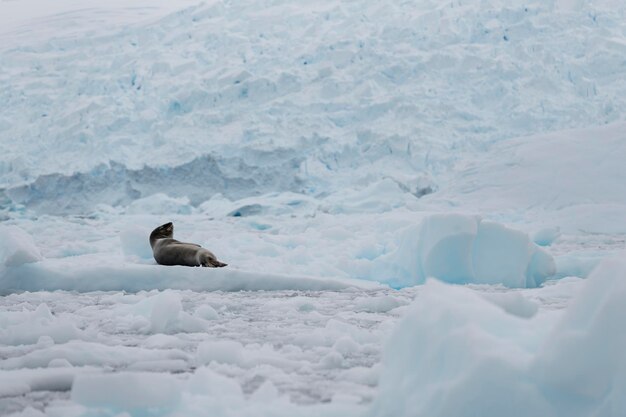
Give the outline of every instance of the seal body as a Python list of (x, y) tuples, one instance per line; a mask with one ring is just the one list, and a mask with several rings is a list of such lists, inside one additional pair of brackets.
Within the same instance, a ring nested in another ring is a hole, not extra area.
[(217, 260), (216, 256), (210, 251), (196, 244), (183, 242), (173, 239), (173, 224), (169, 222), (154, 229), (150, 236), (150, 242), (153, 252), (154, 257), (158, 264), (165, 265), (199, 266), (208, 267), (223, 267), (228, 265)]

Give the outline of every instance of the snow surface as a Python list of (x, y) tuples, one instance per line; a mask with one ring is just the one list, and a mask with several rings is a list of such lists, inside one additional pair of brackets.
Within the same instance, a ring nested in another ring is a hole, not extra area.
[[(162, 1), (0, 0), (0, 412), (3, 416), (349, 416), (592, 415), (614, 417), (626, 416), (623, 312), (626, 234), (626, 66), (626, 6), (618, 0), (482, 1), (343, 2), (324, 0), (309, 4), (284, 1)], [(176, 238), (204, 245), (230, 266), (223, 269), (160, 267), (154, 261), (147, 237), (156, 226), (174, 221)]]

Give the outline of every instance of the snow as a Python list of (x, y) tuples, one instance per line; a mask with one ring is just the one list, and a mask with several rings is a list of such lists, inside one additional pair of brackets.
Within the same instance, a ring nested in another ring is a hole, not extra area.
[(626, 293), (626, 263), (623, 255), (618, 258), (605, 260), (588, 279), (585, 286), (565, 310), (522, 317), (496, 303), (489, 296), (485, 299), (466, 289), (429, 281), (386, 343), (378, 396), (369, 415), (488, 416), (514, 415), (571, 416), (605, 415), (618, 416), (626, 412), (623, 394), (625, 377), (626, 328), (622, 321), (614, 319), (625, 313), (623, 298)]
[[(470, 415), (621, 416), (626, 414), (622, 309), (626, 226), (626, 82), (626, 9), (622, 1), (551, 0), (540, 2), (471, 1), (359, 2), (320, 1), (306, 5), (285, 1), (161, 1), (0, 0), (0, 412), (3, 416), (245, 416)], [(221, 269), (156, 266), (148, 240), (150, 230), (171, 220), (176, 226), (175, 239), (202, 244), (229, 265)]]

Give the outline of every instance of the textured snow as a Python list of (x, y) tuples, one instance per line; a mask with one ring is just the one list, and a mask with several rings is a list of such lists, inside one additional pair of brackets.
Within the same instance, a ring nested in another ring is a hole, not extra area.
[[(626, 66), (626, 9), (622, 1), (551, 0), (540, 2), (469, 1), (353, 2), (322, 0), (308, 5), (284, 1), (163, 1), (21, 0), (0, 2), (0, 388), (1, 416), (337, 416), (592, 415), (616, 417), (626, 415), (623, 322), (626, 185)], [(148, 240), (149, 231), (170, 220), (176, 224), (176, 239), (201, 244), (230, 265), (223, 269), (156, 266)]]

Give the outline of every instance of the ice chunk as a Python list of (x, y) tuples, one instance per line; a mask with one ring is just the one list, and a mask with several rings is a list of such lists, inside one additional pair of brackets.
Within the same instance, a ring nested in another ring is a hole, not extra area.
[(506, 287), (526, 287), (526, 274), (532, 254), (535, 250), (527, 235), (521, 232), (509, 229), (502, 225), (492, 222), (480, 221), (472, 252), (472, 262), (474, 269), (474, 275), (481, 283), (492, 284), (505, 283)]
[(333, 349), (342, 355), (346, 356), (354, 353), (359, 351), (360, 345), (353, 340), (350, 336), (343, 336), (338, 339), (333, 345)]
[(471, 260), (471, 245), (477, 229), (477, 219), (473, 217), (457, 215), (442, 216), (436, 215), (428, 218), (419, 225), (407, 228), (403, 234), (398, 247), (395, 251), (380, 257), (375, 263), (374, 279), (388, 281), (393, 285), (399, 287), (420, 284), (429, 276), (434, 276), (441, 279), (459, 283), (468, 282), (472, 275)]
[(324, 369), (333, 369), (342, 368), (344, 365), (344, 358), (342, 354), (336, 351), (331, 351), (322, 358), (319, 363), (319, 366)]
[(163, 333), (170, 328), (174, 327), (179, 315), (182, 310), (182, 306), (180, 296), (177, 292), (169, 291), (165, 291), (157, 295), (153, 305), (150, 317), (151, 327), (152, 331), (156, 333)]
[(32, 344), (36, 343), (42, 335), (48, 336), (57, 343), (63, 343), (72, 340), (85, 338), (83, 332), (76, 327), (73, 323), (59, 319), (54, 320), (30, 321), (17, 325), (9, 326), (8, 328), (0, 330), (0, 342), (4, 344), (13, 345)]
[(135, 326), (143, 332), (148, 333), (161, 333), (172, 334), (182, 332), (197, 332), (206, 330), (206, 321), (199, 317), (193, 316), (183, 311), (180, 294), (178, 292), (170, 290), (165, 290), (155, 295), (147, 297), (135, 304), (116, 307), (111, 310), (113, 314), (124, 318), (131, 317), (135, 319)]
[(73, 366), (72, 365), (67, 359), (63, 358), (56, 358), (51, 360), (48, 364), (48, 368), (70, 368)]
[(594, 251), (577, 251), (558, 256), (555, 261), (557, 272), (557, 277), (561, 278), (571, 276), (586, 278), (599, 264), (606, 256), (606, 252), (599, 250)]
[(10, 381), (1, 381), (4, 382), (0, 386), (0, 398), (7, 397), (19, 396), (27, 393), (31, 391), (30, 386), (26, 383), (22, 382)]
[(544, 228), (537, 231), (533, 234), (532, 239), (535, 244), (542, 246), (549, 246), (561, 235), (559, 227), (547, 227), (549, 228)]
[(151, 349), (128, 346), (108, 346), (97, 343), (72, 340), (66, 343), (43, 347), (38, 346), (38, 349), (17, 357), (11, 357), (1, 361), (2, 369), (38, 368), (45, 367), (54, 359), (65, 359), (75, 367), (92, 365), (118, 367), (126, 367), (139, 361), (189, 360), (188, 355), (183, 351), (176, 349)]
[(9, 312), (0, 312), (0, 343), (8, 345), (16, 345), (37, 344), (42, 347), (59, 343), (63, 343), (75, 339), (86, 339), (85, 333), (76, 327), (72, 321), (61, 317), (54, 316), (46, 304), (42, 302), (35, 311)]
[(145, 339), (142, 345), (149, 349), (181, 348), (187, 344), (178, 337), (170, 335), (162, 334), (155, 334)]
[(503, 309), (510, 314), (525, 318), (529, 318), (535, 315), (538, 310), (538, 305), (517, 292), (495, 292), (493, 293), (483, 293), (482, 296), (486, 299), (501, 307)]
[(194, 394), (206, 395), (218, 398), (225, 398), (236, 401), (243, 397), (241, 386), (234, 380), (221, 375), (206, 367), (199, 367), (186, 383), (186, 390)]
[(212, 342), (204, 342), (199, 345), (197, 351), (197, 361), (201, 364), (207, 364), (213, 361), (224, 363), (234, 364), (242, 366), (244, 362), (244, 348), (241, 343), (233, 341), (214, 341)]
[(23, 369), (9, 370), (3, 369), (0, 373), (0, 398), (5, 397), (21, 395), (25, 393), (37, 391), (67, 391), (71, 389), (75, 376), (84, 373), (91, 373), (100, 372), (92, 368), (53, 367), (51, 368)]
[(251, 395), (250, 400), (257, 402), (269, 402), (274, 400), (278, 398), (279, 394), (278, 390), (272, 382), (266, 379), (257, 390)]
[(177, 359), (173, 360), (142, 361), (135, 362), (128, 367), (127, 370), (138, 371), (163, 372), (181, 372), (185, 371), (189, 369), (189, 365), (184, 360)]
[(546, 415), (549, 410), (538, 389), (524, 379), (524, 369), (531, 359), (526, 345), (532, 345), (534, 341), (530, 325), (523, 319), (510, 315), (473, 292), (461, 287), (452, 287), (429, 279), (419, 298), (410, 308), (405, 317), (398, 325), (385, 347), (378, 399), (373, 406), (371, 415), (454, 417), (475, 415), (492, 416), (512, 415), (517, 416)]
[(385, 295), (386, 296), (368, 297), (359, 299), (356, 303), (355, 307), (357, 311), (362, 311), (376, 313), (381, 313), (386, 312), (401, 306), (406, 303), (393, 296)]
[(381, 288), (380, 284), (357, 279), (295, 275), (249, 271), (227, 268), (192, 268), (180, 266), (168, 267), (138, 264), (112, 264), (108, 256), (94, 262), (90, 259), (48, 259), (42, 262), (8, 269), (0, 282), (0, 294), (5, 294), (16, 290), (37, 291), (50, 291), (61, 290), (85, 292), (90, 291), (118, 291), (137, 292), (143, 290), (187, 289), (197, 291), (283, 290), (287, 289), (302, 290), (335, 290), (349, 288)]
[(397, 286), (413, 285), (422, 283), (430, 276), (446, 282), (459, 284), (470, 283), (501, 284), (512, 288), (537, 287), (548, 277), (555, 274), (555, 265), (552, 256), (530, 241), (528, 235), (500, 224), (483, 220), (479, 217), (456, 214), (436, 214), (425, 218), (419, 227), (411, 227), (406, 230), (397, 251), (380, 258), (375, 267), (376, 278), (384, 279), (385, 275), (390, 282)]
[(151, 231), (147, 228), (136, 226), (130, 226), (120, 233), (120, 240), (123, 252), (126, 257), (131, 257), (135, 256), (141, 259), (153, 259), (153, 253), (149, 242), (149, 238)]
[(540, 286), (547, 278), (556, 274), (556, 263), (553, 257), (548, 253), (542, 249), (538, 248), (535, 248), (527, 268), (526, 275), (526, 287), (532, 288)]
[(214, 320), (219, 318), (219, 316), (217, 312), (214, 308), (209, 305), (201, 305), (196, 311), (194, 315), (202, 319), (207, 320)]
[(181, 390), (180, 385), (176, 378), (168, 374), (119, 372), (114, 374), (88, 375), (78, 375), (72, 386), (71, 396), (72, 400), (82, 405), (93, 407), (104, 407), (113, 409), (134, 411), (146, 409), (170, 409), (179, 404), (181, 397)]
[(341, 375), (341, 379), (361, 384), (372, 386), (376, 386), (378, 383), (380, 371), (380, 365), (378, 364), (371, 368), (362, 367), (358, 366), (342, 371)]
[(19, 266), (28, 263), (37, 262), (43, 259), (42, 256), (33, 239), (27, 232), (15, 226), (6, 226), (2, 225), (0, 228), (0, 267), (5, 266)]
[(575, 401), (591, 406), (598, 411), (595, 415), (608, 415), (613, 416), (626, 415), (626, 402), (623, 397), (626, 390), (626, 323), (623, 319), (626, 315), (626, 253), (622, 253), (620, 257), (603, 261), (588, 278), (584, 288), (572, 302), (566, 311), (563, 319), (544, 342), (541, 350), (532, 365), (530, 374), (549, 392), (560, 392), (563, 400), (562, 408)]
[[(523, 304), (507, 296), (489, 294), (486, 301), (481, 295), (464, 288), (429, 280), (418, 298), (409, 308), (385, 346), (378, 396), (370, 411), (371, 416), (409, 416), (422, 415), (431, 417), (494, 416), (540, 416), (552, 417), (619, 416), (626, 415), (626, 402), (623, 395), (626, 390), (626, 322), (621, 319), (626, 313), (626, 257), (604, 260), (585, 282), (565, 312), (555, 311), (532, 315), (527, 313)], [(563, 290), (553, 286), (552, 291)]]

